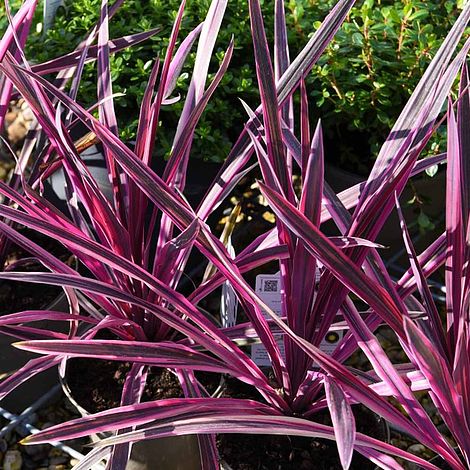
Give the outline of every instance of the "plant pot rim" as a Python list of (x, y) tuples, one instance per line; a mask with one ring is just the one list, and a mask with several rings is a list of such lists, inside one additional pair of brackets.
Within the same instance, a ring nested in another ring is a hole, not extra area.
[[(384, 433), (383, 441), (389, 443), (391, 439), (390, 427), (385, 419), (373, 412), (363, 405), (360, 405), (365, 409), (371, 412), (380, 424), (383, 429), (383, 435)], [(221, 459), (219, 463), (220, 465), (220, 470), (233, 470), (233, 468), (225, 459)], [(375, 466), (373, 470), (380, 470), (380, 466)], [(331, 445), (335, 445), (335, 440), (329, 441)], [(249, 434), (248, 432), (244, 434)], [(264, 435), (269, 435), (268, 433)], [(320, 440), (325, 440), (324, 438)], [(300, 437), (302, 436), (297, 436)]]

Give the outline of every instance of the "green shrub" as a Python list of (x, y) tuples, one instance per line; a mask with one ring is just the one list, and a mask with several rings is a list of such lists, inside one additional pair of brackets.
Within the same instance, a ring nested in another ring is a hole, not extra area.
[[(315, 68), (310, 78), (314, 90), (312, 96), (316, 102), (318, 115), (322, 118), (329, 139), (340, 143), (337, 148), (342, 166), (366, 173), (379, 149), (379, 144), (383, 142), (397, 117), (458, 14), (462, 1), (388, 0), (366, 0), (357, 3), (346, 22)], [(292, 1), (293, 11), (299, 10), (296, 31), (308, 30), (310, 23), (307, 4), (321, 4), (323, 10), (335, 2), (319, 2), (306, 0), (302, 12), (298, 1)], [(442, 149), (441, 138), (436, 137), (430, 146), (429, 151), (435, 153)]]
[[(422, 73), (457, 15), (460, 0), (447, 1), (405, 0), (359, 0), (334, 41), (309, 77), (313, 118), (322, 117), (330, 152), (327, 157), (359, 170), (370, 165), (370, 161)], [(222, 160), (240, 131), (246, 116), (238, 98), (242, 98), (254, 107), (259, 101), (253, 61), (247, 0), (230, 0), (217, 44), (219, 61), (232, 35), (235, 39), (236, 48), (231, 66), (205, 112), (198, 127), (193, 156), (210, 160)], [(115, 91), (126, 95), (116, 100), (116, 108), (121, 120), (121, 131), (125, 139), (132, 140), (136, 126), (137, 111), (153, 60), (164, 52), (180, 0), (128, 0), (110, 23), (110, 37), (117, 37), (159, 26), (163, 27), (160, 34), (143, 44), (112, 57), (112, 72)], [(28, 58), (36, 63), (64, 53), (74, 48), (98, 19), (100, 0), (66, 0), (65, 8), (59, 11), (53, 27), (45, 35), (33, 34), (28, 45)], [(292, 56), (297, 54), (335, 2), (331, 0), (285, 0)], [(157, 147), (162, 154), (168, 155), (181, 103), (177, 103), (162, 112), (162, 130), (159, 134), (160, 143)], [(202, 21), (210, 4), (210, 0), (189, 0), (180, 38)], [(87, 65), (79, 98), (86, 104), (96, 100), (95, 65)], [(274, 0), (264, 0), (265, 21), (272, 41)], [(188, 74), (182, 73), (175, 93), (184, 94), (188, 84)], [(193, 54), (188, 61), (188, 69), (192, 66)], [(42, 21), (39, 7), (37, 22)], [(5, 27), (4, 14), (0, 26)]]

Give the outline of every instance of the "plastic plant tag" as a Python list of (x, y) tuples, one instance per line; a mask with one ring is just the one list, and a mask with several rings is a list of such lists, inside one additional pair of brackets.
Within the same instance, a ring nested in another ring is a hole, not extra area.
[[(281, 297), (281, 287), (280, 272), (273, 274), (262, 274), (257, 276), (255, 288), (257, 294), (270, 309), (280, 317), (282, 312)], [(343, 331), (330, 331), (325, 336), (320, 345), (320, 349), (329, 355), (333, 352), (343, 336)], [(271, 366), (271, 362), (266, 350), (262, 344), (253, 344), (251, 351), (251, 358), (258, 366), (265, 367)], [(281, 354), (285, 359), (285, 353), (284, 342), (279, 334), (276, 338)], [(317, 270), (316, 283), (319, 279), (319, 273)]]
[(221, 304), (221, 322), (223, 327), (231, 327), (236, 324), (237, 312), (238, 300), (235, 291), (231, 285), (227, 281), (222, 285)]
[[(222, 286), (221, 303), (221, 322), (223, 327), (230, 327), (236, 325), (237, 316), (238, 300), (235, 291), (232, 286), (229, 282), (225, 282)], [(231, 241), (230, 237), (227, 242), (227, 249), (230, 255), (234, 258), (235, 256), (235, 251)]]
[(44, 0), (43, 21), (43, 32), (47, 31), (52, 25), (58, 8), (63, 5), (63, 0)]

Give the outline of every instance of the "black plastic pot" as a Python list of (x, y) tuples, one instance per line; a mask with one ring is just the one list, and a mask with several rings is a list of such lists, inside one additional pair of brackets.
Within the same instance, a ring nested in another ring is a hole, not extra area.
[[(181, 436), (143, 441), (133, 444), (131, 454), (126, 470), (152, 470), (156, 469), (175, 470), (200, 470), (200, 462), (199, 447), (197, 437), (193, 435)], [(72, 393), (65, 377), (61, 377), (61, 382), (64, 393), (72, 405), (79, 413), (83, 418), (91, 414), (79, 404), (75, 399)], [(111, 436), (111, 433), (101, 433), (97, 434), (90, 434), (90, 440), (93, 442), (98, 442), (103, 439)]]
[[(328, 440), (293, 437), (282, 435), (255, 435), (245, 434), (240, 436), (234, 435), (227, 435), (220, 438), (218, 443), (221, 456), (221, 470), (232, 470), (242, 468), (246, 470), (254, 470), (260, 468), (281, 468), (285, 470), (297, 470), (297, 468), (304, 468), (310, 470), (329, 470), (342, 467), (338, 457), (336, 443)], [(386, 421), (362, 406), (356, 405), (355, 410), (356, 423), (358, 431), (368, 434), (373, 434), (374, 438), (386, 442), (390, 442), (390, 431)], [(373, 463), (358, 453), (354, 453), (350, 470), (379, 470)], [(330, 424), (328, 412), (325, 410), (312, 419), (316, 422)], [(235, 443), (233, 439), (239, 439)]]
[[(29, 379), (1, 401), (0, 406), (15, 414), (21, 413), (33, 403), (49, 391), (52, 387), (58, 383), (56, 367), (55, 367), (38, 374)], [(37, 354), (29, 353), (14, 347), (12, 344), (19, 341), (17, 338), (0, 332), (0, 378), (2, 379), (13, 373), (26, 364), (29, 360), (38, 358)], [(63, 293), (43, 308), (47, 310), (67, 311), (67, 302)], [(62, 327), (58, 326), (58, 322), (53, 322), (44, 320), (36, 323), (34, 326), (42, 329), (66, 332), (66, 326)]]
[[(451, 466), (441, 457), (439, 455), (435, 455), (429, 462), (436, 466), (441, 470), (453, 470)], [(460, 449), (456, 447), (454, 449), (461, 458), (462, 456)]]
[[(157, 469), (174, 470), (201, 470), (198, 438), (194, 435), (188, 435), (141, 441), (133, 444), (131, 454), (126, 470), (153, 470)], [(73, 393), (67, 379), (66, 371), (61, 371), (64, 375), (60, 375), (60, 380), (64, 393), (69, 401), (82, 417), (89, 416), (90, 412), (86, 409), (78, 402)], [(90, 438), (92, 442), (97, 442), (111, 435), (111, 433), (100, 433), (98, 434), (91, 434)], [(224, 389), (225, 383), (222, 375), (220, 385), (212, 396), (217, 397), (221, 395)]]
[[(423, 210), (430, 219), (439, 220), (445, 212), (445, 171), (439, 170), (435, 177), (420, 176), (411, 179), (415, 191), (423, 201)], [(409, 266), (403, 243), (402, 233), (396, 211), (393, 211), (384, 225), (376, 241), (387, 248), (379, 251), (385, 260), (396, 258), (394, 262), (400, 266)], [(365, 178), (356, 174), (342, 170), (329, 164), (325, 166), (325, 179), (336, 193), (363, 182)], [(415, 194), (410, 185), (404, 188), (400, 201), (406, 222), (410, 224), (416, 220), (417, 215), (413, 206), (407, 205), (407, 201), (411, 200)], [(427, 233), (421, 234), (415, 247), (419, 253), (423, 248), (428, 246), (436, 237), (432, 230)], [(325, 231), (336, 234), (337, 230), (331, 221), (325, 224)], [(395, 257), (399, 252), (403, 252), (401, 256)]]

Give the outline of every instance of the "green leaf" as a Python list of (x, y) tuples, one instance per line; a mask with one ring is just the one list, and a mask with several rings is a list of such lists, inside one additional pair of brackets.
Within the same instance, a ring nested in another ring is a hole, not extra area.
[(353, 44), (361, 46), (363, 45), (363, 35), (360, 33), (357, 32), (352, 35), (352, 40)]
[(425, 170), (426, 174), (431, 177), (432, 177), (437, 173), (438, 169), (438, 165), (433, 165)]

